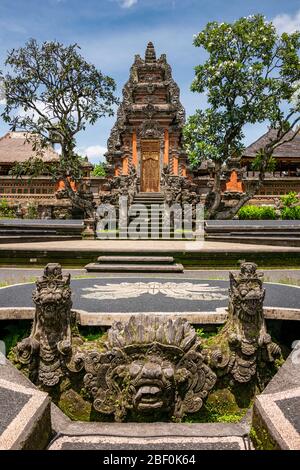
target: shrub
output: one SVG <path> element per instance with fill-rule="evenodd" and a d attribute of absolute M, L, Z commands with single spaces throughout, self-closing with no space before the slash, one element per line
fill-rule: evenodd
<path fill-rule="evenodd" d="M 27 207 L 27 209 L 25 217 L 27 219 L 37 219 L 38 217 L 38 210 L 37 206 L 33 203 L 29 203 Z"/>
<path fill-rule="evenodd" d="M 281 201 L 284 207 L 289 207 L 299 202 L 299 200 L 298 196 L 296 192 L 289 192 L 289 193 L 281 197 Z"/>
<path fill-rule="evenodd" d="M 240 220 L 265 220 L 269 219 L 273 220 L 276 219 L 276 213 L 274 207 L 262 206 L 261 207 L 248 205 L 241 208 L 238 213 L 238 216 Z"/>
<path fill-rule="evenodd" d="M 104 163 L 101 162 L 95 165 L 91 174 L 92 174 L 92 176 L 104 177 L 106 176 L 106 172 Z"/>
<path fill-rule="evenodd" d="M 300 220 L 300 206 L 295 206 L 293 207 L 284 207 L 281 211 L 281 218 L 284 220 Z"/>
<path fill-rule="evenodd" d="M 15 217 L 15 213 L 13 209 L 9 206 L 8 201 L 5 199 L 1 199 L 0 202 L 0 217 L 3 218 L 13 218 Z"/>

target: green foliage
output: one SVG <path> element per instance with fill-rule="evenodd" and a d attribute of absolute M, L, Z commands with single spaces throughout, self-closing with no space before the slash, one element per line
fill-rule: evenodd
<path fill-rule="evenodd" d="M 42 175 L 51 175 L 51 167 L 46 165 L 43 160 L 39 157 L 32 157 L 27 160 L 23 162 L 18 162 L 14 164 L 9 172 L 9 174 L 18 178 L 22 179 L 22 176 L 28 175 L 32 177 L 36 177 Z M 55 172 L 54 168 L 53 169 Z"/>
<path fill-rule="evenodd" d="M 106 332 L 103 328 L 99 327 L 87 326 L 85 327 L 79 327 L 79 331 L 81 336 L 87 341 L 95 341 L 100 339 L 102 339 Z"/>
<path fill-rule="evenodd" d="M 99 163 L 95 165 L 91 174 L 94 176 L 101 177 L 105 177 L 106 175 L 105 164 L 101 162 L 99 162 Z"/>
<path fill-rule="evenodd" d="M 284 207 L 281 211 L 281 218 L 284 220 L 300 220 L 300 204 L 299 206 L 289 207 Z"/>
<path fill-rule="evenodd" d="M 38 209 L 35 203 L 29 203 L 27 207 L 27 210 L 25 218 L 28 219 L 37 219 L 38 217 Z"/>
<path fill-rule="evenodd" d="M 15 217 L 15 213 L 13 209 L 9 206 L 8 201 L 5 199 L 1 199 L 0 202 L 0 218 L 13 218 Z"/>
<path fill-rule="evenodd" d="M 296 192 L 289 192 L 289 193 L 281 197 L 281 201 L 284 207 L 289 207 L 299 202 L 299 200 L 298 196 Z"/>
<path fill-rule="evenodd" d="M 191 91 L 206 95 L 208 105 L 206 110 L 198 110 L 188 120 L 184 130 L 184 141 L 192 167 L 197 168 L 205 159 L 210 161 L 214 178 L 214 195 L 208 202 L 208 218 L 214 218 L 220 210 L 227 217 L 233 217 L 236 209 L 226 210 L 222 209 L 220 196 L 222 189 L 220 182 L 224 165 L 233 157 L 241 156 L 243 149 L 244 128 L 248 124 L 261 123 L 267 121 L 271 127 L 277 130 L 263 147 L 255 160 L 254 165 L 263 177 L 265 172 L 274 170 L 275 162 L 272 156 L 274 149 L 295 137 L 297 124 L 300 120 L 300 32 L 278 35 L 275 26 L 261 15 L 257 14 L 241 18 L 232 23 L 214 21 L 207 24 L 205 28 L 194 37 L 194 45 L 203 49 L 205 60 L 195 67 L 195 77 L 191 86 Z M 249 199 L 260 188 L 258 183 L 251 188 Z M 246 198 L 242 198 L 241 203 L 245 202 Z"/>
<path fill-rule="evenodd" d="M 76 141 L 76 135 L 85 128 L 87 124 L 93 124 L 100 118 L 106 115 L 113 116 L 113 106 L 118 103 L 118 99 L 113 95 L 116 87 L 113 79 L 104 75 L 93 65 L 87 62 L 79 52 L 80 47 L 76 44 L 66 46 L 56 41 L 44 42 L 40 44 L 34 39 L 30 39 L 24 46 L 10 51 L 6 61 L 7 73 L 0 75 L 6 103 L 2 115 L 3 120 L 13 129 L 27 131 L 27 138 L 32 145 L 34 154 L 31 159 L 23 164 L 16 165 L 12 173 L 17 176 L 28 175 L 35 176 L 45 172 L 57 180 L 63 177 L 64 181 L 68 181 L 68 176 L 77 182 L 82 176 L 81 167 L 82 159 L 75 153 Z M 45 166 L 42 160 L 46 148 L 54 142 L 61 144 L 60 164 Z M 68 196 L 80 207 L 79 199 L 67 185 Z"/>
<path fill-rule="evenodd" d="M 194 46 L 203 48 L 209 56 L 206 61 L 195 67 L 195 76 L 191 88 L 195 92 L 207 94 L 209 108 L 205 111 L 198 111 L 188 121 L 185 131 L 187 149 L 192 162 L 200 161 L 207 156 L 213 160 L 224 160 L 242 151 L 243 126 L 248 123 L 261 122 L 268 119 L 272 126 L 281 125 L 285 129 L 289 129 L 289 123 L 284 118 L 281 108 L 283 101 L 289 102 L 293 111 L 299 113 L 299 101 L 291 103 L 300 85 L 296 83 L 300 78 L 300 61 L 298 55 L 300 44 L 300 33 L 277 35 L 275 27 L 261 15 L 252 15 L 247 18 L 243 17 L 231 24 L 227 23 L 210 22 L 194 39 Z"/>
<path fill-rule="evenodd" d="M 274 208 L 272 207 L 268 207 L 260 206 L 262 207 L 248 205 L 241 208 L 238 213 L 238 216 L 240 220 L 265 220 L 269 219 L 274 220 L 276 219 L 276 212 Z"/>
<path fill-rule="evenodd" d="M 11 323 L 5 326 L 3 326 L 0 332 L 1 334 L 1 340 L 5 342 L 6 348 L 6 354 L 8 355 L 11 351 L 16 345 L 17 343 L 30 334 L 31 326 L 28 321 L 19 321 L 17 322 Z"/>
<path fill-rule="evenodd" d="M 197 335 L 202 339 L 208 339 L 213 337 L 216 336 L 220 328 L 216 328 L 218 329 L 215 331 L 204 331 L 204 328 L 197 328 L 196 331 Z"/>
<path fill-rule="evenodd" d="M 194 423 L 197 422 L 225 422 L 232 423 L 240 421 L 249 408 L 240 408 L 237 403 L 234 394 L 227 388 L 222 389 L 218 389 L 210 393 L 201 410 L 197 413 L 185 416 L 184 422 Z"/>
<path fill-rule="evenodd" d="M 256 450 L 276 450 L 276 445 L 265 428 L 264 428 L 262 423 L 261 422 L 259 428 L 257 424 L 255 429 L 254 426 L 251 427 L 249 435 Z"/>
<path fill-rule="evenodd" d="M 261 171 L 261 170 L 264 164 L 265 166 L 265 171 L 272 172 L 276 171 L 276 166 L 277 164 L 276 159 L 272 156 L 273 155 L 267 156 L 262 152 L 258 152 L 253 161 L 251 165 L 252 170 L 257 171 Z"/>

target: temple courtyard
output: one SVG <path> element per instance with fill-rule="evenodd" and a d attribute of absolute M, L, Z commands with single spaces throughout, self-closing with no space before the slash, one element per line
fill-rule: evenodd
<path fill-rule="evenodd" d="M 256 395 L 254 404 L 240 417 L 228 415 L 214 422 L 185 421 L 181 423 L 163 422 L 92 422 L 93 418 L 80 420 L 74 416 L 79 412 L 72 390 L 67 393 L 72 405 L 66 415 L 50 400 L 48 394 L 37 389 L 34 384 L 1 355 L 0 401 L 5 404 L 0 410 L 0 447 L 15 449 L 84 450 L 166 450 L 174 452 L 193 450 L 251 450 L 255 448 L 274 449 L 300 449 L 299 424 L 300 377 L 298 371 L 298 348 L 291 349 L 300 332 L 300 270 L 295 268 L 279 269 L 264 269 L 264 287 L 266 291 L 263 309 L 263 315 L 269 331 L 284 344 L 285 362 L 261 394 Z M 93 341 L 99 331 L 106 332 L 117 321 L 130 325 L 132 315 L 147 322 L 154 321 L 157 315 L 171 322 L 188 320 L 195 328 L 202 341 L 214 335 L 229 320 L 228 307 L 232 293 L 232 281 L 228 279 L 229 269 L 185 269 L 182 273 L 154 272 L 122 272 L 88 273 L 83 267 L 67 268 L 62 271 L 63 282 L 68 284 L 67 275 L 71 274 L 70 286 L 73 311 L 81 334 L 88 332 L 87 341 Z M 59 284 L 59 274 L 48 278 L 41 266 L 35 267 L 20 265 L 0 267 L 0 313 L 1 325 L 5 328 L 19 320 L 18 324 L 27 330 L 34 319 L 32 334 L 40 321 L 34 304 L 39 300 L 32 294 L 37 279 L 37 292 L 46 295 L 48 289 L 66 289 L 66 284 Z M 32 258 L 34 253 L 61 252 L 92 252 L 99 247 L 99 241 L 69 241 L 66 247 L 56 242 L 9 245 L 12 252 L 26 250 Z M 133 251 L 141 251 L 136 241 L 114 242 L 100 242 L 102 251 L 111 253 L 113 243 L 126 247 L 126 257 Z M 271 246 L 231 246 L 231 252 L 245 253 L 245 258 L 254 252 L 272 253 Z M 204 242 L 200 252 L 221 253 L 224 258 L 228 252 L 228 244 Z M 161 256 L 165 251 L 164 242 L 143 242 L 144 247 Z M 178 242 L 168 243 L 168 254 L 186 250 L 184 243 Z M 300 248 L 276 247 L 278 253 L 298 253 Z M 239 267 L 235 266 L 230 270 L 236 280 L 242 279 Z M 48 269 L 56 269 L 52 263 Z M 1 250 L 9 249 L 2 245 Z"/>

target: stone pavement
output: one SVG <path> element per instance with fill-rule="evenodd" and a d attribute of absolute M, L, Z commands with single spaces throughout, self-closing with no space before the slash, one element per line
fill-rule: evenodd
<path fill-rule="evenodd" d="M 33 282 L 36 278 L 41 276 L 43 272 L 43 268 L 28 268 L 6 267 L 4 268 L 0 268 L 0 284 L 12 284 L 28 282 Z M 172 278 L 184 279 L 211 280 L 217 279 L 224 280 L 228 280 L 229 276 L 229 272 L 238 272 L 238 270 L 232 269 L 203 269 L 191 270 L 185 269 L 184 274 L 172 275 Z M 266 282 L 272 282 L 288 284 L 296 284 L 300 285 L 300 269 L 262 269 L 265 275 L 264 278 Z M 73 279 L 77 277 L 86 278 L 99 277 L 99 273 L 86 273 L 86 269 L 75 269 L 67 268 L 63 270 L 64 274 L 70 273 Z M 139 279 L 146 279 L 151 278 L 160 279 L 169 278 L 171 274 L 165 273 L 139 273 Z M 101 277 L 105 277 L 108 279 L 119 278 L 121 274 L 115 273 L 106 273 Z M 138 274 L 128 272 L 123 278 L 136 278 Z"/>
<path fill-rule="evenodd" d="M 8 362 L 0 352 L 0 440 L 0 450 L 14 450 L 29 449 L 34 450 L 43 449 L 49 441 L 51 433 L 50 400 L 46 393 L 38 391 L 34 385 L 30 382 Z"/>
<path fill-rule="evenodd" d="M 265 389 L 262 394 L 256 397 L 253 412 L 253 427 L 259 441 L 269 448 L 289 450 L 300 450 L 300 342 L 298 342 L 298 347 L 296 346 L 284 364 Z"/>
<path fill-rule="evenodd" d="M 147 450 L 171 450 L 175 451 L 196 450 L 248 450 L 252 447 L 247 435 L 249 428 L 249 424 L 216 424 L 212 423 L 204 424 L 146 423 L 101 423 L 73 423 L 65 427 L 49 447 L 50 450 Z"/>
<path fill-rule="evenodd" d="M 249 253 L 266 252 L 270 253 L 279 252 L 300 252 L 300 247 L 274 246 L 265 245 L 237 244 L 218 242 L 195 241 L 173 240 L 143 240 L 139 241 L 135 240 L 68 240 L 68 242 L 62 241 L 25 243 L 12 243 L 6 244 L 4 243 L 0 245 L 0 252 L 6 250 L 20 250 L 37 251 L 41 250 L 74 252 L 75 251 L 90 252 L 88 251 L 109 252 L 115 251 L 122 252 L 134 252 L 138 251 L 142 253 L 148 251 L 160 253 L 169 253 L 185 251 L 196 252 L 240 252 Z"/>
<path fill-rule="evenodd" d="M 168 278 L 160 279 L 148 277 L 142 279 L 138 277 L 128 279 L 127 277 L 109 278 L 100 276 L 96 278 L 75 279 L 71 281 L 73 308 L 87 312 L 98 312 L 102 314 L 127 313 L 179 313 L 183 315 L 190 312 L 213 312 L 219 308 L 226 307 L 228 303 L 228 281 L 218 280 L 203 280 L 187 279 L 169 276 Z M 265 283 L 266 293 L 265 306 L 295 309 L 300 308 L 300 287 Z M 0 308 L 9 307 L 34 307 L 31 298 L 34 285 L 29 283 L 0 288 Z"/>

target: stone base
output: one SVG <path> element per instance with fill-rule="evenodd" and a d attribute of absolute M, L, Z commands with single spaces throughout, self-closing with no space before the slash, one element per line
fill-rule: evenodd
<path fill-rule="evenodd" d="M 37 390 L 31 382 L 30 382 L 8 362 L 0 352 L 1 359 L 0 370 L 0 450 L 36 450 L 45 449 L 51 437 L 51 432 L 50 399 L 47 394 Z"/>
<path fill-rule="evenodd" d="M 183 265 L 175 262 L 173 257 L 153 256 L 136 256 L 112 255 L 110 256 L 102 256 L 98 257 L 97 262 L 86 265 L 85 268 L 88 272 L 140 272 L 177 273 L 183 272 Z"/>
<path fill-rule="evenodd" d="M 300 378 L 299 367 L 300 347 L 292 352 L 288 359 L 265 389 L 263 393 L 256 398 L 253 413 L 253 426 L 251 436 L 257 449 L 263 449 L 300 450 Z"/>
<path fill-rule="evenodd" d="M 246 428 L 240 424 L 185 424 L 163 423 L 122 423 L 121 425 L 117 423 L 71 423 L 62 433 L 63 435 L 58 437 L 49 447 L 50 450 L 125 450 L 131 451 L 144 450 L 171 450 L 175 451 L 196 450 L 249 450 L 251 446 L 249 440 L 244 437 Z"/>
<path fill-rule="evenodd" d="M 92 219 L 85 219 L 84 222 L 84 229 L 82 232 L 82 238 L 85 239 L 95 239 L 95 221 Z"/>

